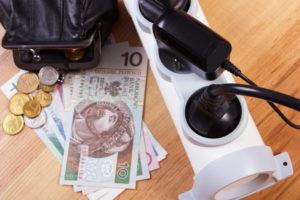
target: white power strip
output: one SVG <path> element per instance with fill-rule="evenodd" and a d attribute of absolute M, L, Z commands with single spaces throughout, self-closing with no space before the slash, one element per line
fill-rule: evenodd
<path fill-rule="evenodd" d="M 185 200 L 228 199 L 238 199 L 244 197 L 261 190 L 293 174 L 292 165 L 288 153 L 284 153 L 274 156 L 270 148 L 265 146 L 255 125 L 251 116 L 248 111 L 246 103 L 243 97 L 238 97 L 242 108 L 242 116 L 239 124 L 234 131 L 224 137 L 216 139 L 210 139 L 197 135 L 189 126 L 185 118 L 185 105 L 190 96 L 198 89 L 205 86 L 216 83 L 226 83 L 235 82 L 229 73 L 225 72 L 217 79 L 213 81 L 209 81 L 205 80 L 193 73 L 182 74 L 178 74 L 169 70 L 164 66 L 159 57 L 157 43 L 152 31 L 152 23 L 145 19 L 141 13 L 138 4 L 139 0 L 124 0 L 125 5 L 133 21 L 140 38 L 149 58 L 151 69 L 154 75 L 184 147 L 195 173 L 194 184 L 193 188 L 179 197 L 180 199 Z M 208 24 L 197 0 L 192 0 L 188 13 L 202 22 L 207 25 Z"/>

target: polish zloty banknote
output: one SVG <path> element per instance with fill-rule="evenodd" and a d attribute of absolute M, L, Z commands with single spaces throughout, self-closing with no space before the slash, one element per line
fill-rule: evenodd
<path fill-rule="evenodd" d="M 56 139 L 59 141 L 60 145 L 56 147 L 59 148 L 63 156 L 63 151 L 66 139 L 65 128 L 64 113 L 63 107 L 59 101 L 59 96 L 58 91 L 53 91 L 55 92 L 51 92 L 52 100 L 51 104 L 48 106 L 43 108 L 47 114 L 48 120 L 50 125 L 51 123 L 52 127 L 52 131 L 56 134 Z"/>
<path fill-rule="evenodd" d="M 158 161 L 159 162 L 164 159 L 165 159 L 167 154 L 168 154 L 167 152 L 154 137 L 148 127 L 147 124 L 143 123 L 143 129 L 144 129 L 146 133 L 147 132 L 149 137 L 151 141 L 151 143 L 153 147 L 153 149 Z"/>
<path fill-rule="evenodd" d="M 104 188 L 106 189 L 102 189 L 94 193 L 90 194 L 87 195 L 88 199 L 91 200 L 112 200 L 122 193 L 125 189 L 123 188 Z"/>
<path fill-rule="evenodd" d="M 112 188 L 98 188 L 98 190 L 96 191 L 84 191 L 83 189 L 83 194 L 87 195 L 88 199 L 91 200 L 111 200 L 115 198 L 119 195 L 124 191 L 124 189 Z M 155 139 L 145 123 L 143 121 L 143 134 L 145 134 L 149 136 L 144 139 L 149 140 L 150 138 L 151 142 L 150 143 L 154 142 L 153 148 L 154 152 L 158 152 L 159 153 L 155 154 L 157 156 L 157 160 L 160 158 L 164 158 L 167 154 L 167 153 L 163 147 L 158 143 L 156 139 Z"/>
<path fill-rule="evenodd" d="M 150 175 L 147 161 L 147 157 L 145 149 L 144 134 L 141 134 L 140 148 L 139 152 L 139 156 L 137 172 L 137 176 L 136 180 L 142 180 L 149 179 L 150 177 Z M 96 192 L 97 190 L 101 190 L 103 188 L 95 187 L 90 187 L 83 186 L 75 188 L 80 191 L 85 195 Z"/>
<path fill-rule="evenodd" d="M 79 82 L 78 79 L 82 78 L 80 74 L 85 72 L 87 70 L 83 70 L 82 69 L 81 73 L 76 72 L 70 72 L 65 75 L 65 78 L 63 86 L 62 84 L 63 98 L 63 103 L 66 111 L 70 111 L 71 110 L 72 102 L 74 99 L 72 96 L 76 93 L 78 88 L 75 84 Z M 100 65 L 102 65 L 102 63 L 109 63 L 106 61 L 110 58 L 106 58 L 112 51 L 116 51 L 118 49 L 123 49 L 127 47 L 128 47 L 128 42 L 123 42 L 119 43 L 114 43 L 110 45 L 103 46 L 101 58 Z M 116 63 L 112 63 L 110 64 L 114 64 Z"/>
<path fill-rule="evenodd" d="M 102 50 L 101 60 L 99 66 L 96 68 L 101 69 L 103 69 L 103 67 L 109 68 L 109 69 L 113 68 L 117 69 L 122 67 L 122 62 L 126 62 L 126 60 L 118 59 L 119 58 L 123 56 L 124 50 L 130 51 L 130 50 L 135 47 L 128 47 L 128 42 L 124 42 L 120 43 L 116 43 L 111 45 L 104 46 Z M 82 99 L 82 90 L 85 78 L 88 76 L 92 76 L 96 74 L 94 69 L 90 70 L 83 70 L 79 73 L 74 73 L 69 76 L 68 75 L 68 80 L 70 80 L 71 89 L 67 88 L 67 95 L 66 99 L 68 99 L 69 100 L 64 102 L 68 104 L 67 109 L 68 110 L 70 110 L 70 106 L 78 104 Z M 97 92 L 102 86 L 102 88 L 104 83 L 102 79 L 100 80 L 96 78 L 91 78 L 92 83 L 94 87 L 93 90 Z"/>
<path fill-rule="evenodd" d="M 143 124 L 143 129 L 145 145 L 147 158 L 148 163 L 149 171 L 152 171 L 156 169 L 160 168 L 159 163 L 154 152 L 154 151 L 153 147 L 149 138 L 149 135 L 146 128 L 144 127 L 145 125 Z"/>
<path fill-rule="evenodd" d="M 137 180 L 142 180 L 149 179 L 150 177 L 150 175 L 147 163 L 147 157 L 145 149 L 144 138 L 142 133 L 141 136 L 140 146 L 138 158 L 137 175 Z M 97 190 L 103 189 L 100 187 L 82 186 L 74 186 L 73 190 L 76 192 L 83 191 L 81 192 L 85 195 L 98 191 Z"/>
<path fill-rule="evenodd" d="M 114 60 L 118 60 L 118 63 L 102 65 L 98 68 L 86 71 L 80 74 L 79 82 L 74 84 L 76 89 L 71 97 L 71 110 L 68 114 L 67 120 L 69 122 L 67 130 L 69 135 L 66 144 L 64 160 L 62 167 L 61 180 L 61 184 L 114 187 L 135 188 L 138 154 L 140 138 L 143 106 L 147 64 L 147 59 L 143 49 L 138 47 L 134 48 L 119 48 L 116 54 L 114 52 Z"/>
<path fill-rule="evenodd" d="M 139 158 L 138 161 L 137 180 L 142 180 L 146 179 L 150 177 L 148 168 L 147 163 L 144 145 L 144 141 L 142 144 L 142 148 L 140 148 Z M 108 64 L 107 60 L 108 60 L 106 57 L 111 54 L 116 51 L 120 49 L 124 48 L 128 46 L 128 42 L 121 42 L 123 43 L 118 43 L 110 45 L 105 46 L 103 49 L 103 54 L 102 59 L 101 57 L 103 63 Z M 71 89 L 74 87 L 75 88 L 77 87 L 73 85 L 72 86 L 68 86 L 68 84 L 65 84 L 66 88 L 67 88 L 65 93 L 63 88 L 64 87 L 62 87 L 58 89 L 61 98 L 62 99 L 66 100 L 64 101 L 66 105 L 70 105 L 71 104 L 66 101 L 71 101 L 71 99 L 75 89 Z M 74 73 L 69 76 L 68 75 L 67 83 L 69 80 L 72 84 L 73 83 L 77 81 L 72 80 L 72 78 L 77 79 L 80 77 Z M 74 186 L 74 191 L 76 192 L 80 191 L 84 188 L 89 188 L 86 186 Z M 92 189 L 87 189 L 82 192 L 91 191 L 95 191 L 92 186 Z M 62 119 L 62 121 L 66 121 L 64 120 Z M 65 98 L 62 97 L 65 96 Z M 115 64 L 117 63 L 112 63 Z M 63 117 L 65 116 L 60 116 Z"/>
<path fill-rule="evenodd" d="M 98 190 L 91 193 L 87 194 L 88 199 L 93 199 L 97 200 L 95 199 L 100 199 L 106 195 L 109 191 L 111 191 L 112 188 L 98 188 Z M 118 188 L 113 188 L 116 189 Z"/>
<path fill-rule="evenodd" d="M 60 124 L 60 128 L 59 128 L 62 134 L 61 135 L 63 139 L 63 147 L 64 147 L 66 139 L 65 130 L 67 122 L 66 119 L 66 113 L 64 107 L 63 102 L 61 98 L 61 94 L 62 90 L 60 91 L 57 89 L 52 92 L 52 99 L 54 108 L 56 112 L 57 116 L 60 120 L 61 126 Z M 60 84 L 59 87 L 62 87 Z"/>
<path fill-rule="evenodd" d="M 1 86 L 1 89 L 7 98 L 10 99 L 17 91 L 18 93 L 17 85 L 18 84 L 16 84 L 19 77 L 23 74 L 27 72 L 28 71 L 22 70 L 21 70 L 16 74 L 11 78 L 11 79 Z"/>
<path fill-rule="evenodd" d="M 111 188 L 99 188 L 99 190 L 94 192 L 88 193 L 87 194 L 88 199 L 91 200 L 112 200 L 121 194 L 124 190 L 125 189 Z M 167 153 L 165 149 L 160 145 L 154 137 L 145 123 L 143 121 L 143 134 L 147 134 L 146 140 L 149 139 L 152 141 L 150 142 L 154 144 L 153 147 L 154 152 L 158 152 L 155 155 L 157 156 L 157 160 L 160 161 L 164 158 L 166 157 Z M 83 194 L 85 194 L 84 192 L 83 190 Z"/>
<path fill-rule="evenodd" d="M 122 193 L 125 189 L 113 188 L 112 188 L 100 199 L 103 200 L 112 200 L 114 199 Z"/>
<path fill-rule="evenodd" d="M 60 152 L 60 162 L 62 159 L 62 155 L 63 157 L 64 151 L 65 135 L 63 125 L 59 117 L 58 117 L 53 104 L 51 104 L 51 105 L 45 108 L 43 108 L 47 115 L 47 120 L 46 124 L 42 127 L 38 129 L 33 129 L 38 132 L 39 131 L 44 132 L 44 133 L 49 139 L 52 143 L 56 149 L 56 150 Z"/>
<path fill-rule="evenodd" d="M 65 77 L 64 82 L 62 86 L 63 94 L 63 103 L 65 111 L 70 111 L 72 106 L 71 102 L 72 100 L 72 94 L 74 93 L 75 87 L 75 81 L 79 79 L 80 78 L 80 74 L 77 72 L 70 72 L 65 75 Z"/>
<path fill-rule="evenodd" d="M 137 172 L 137 176 L 136 180 L 142 180 L 149 179 L 150 177 L 149 169 L 147 161 L 147 157 L 146 153 L 145 146 L 144 134 L 141 134 L 141 138 L 139 152 L 138 168 Z"/>

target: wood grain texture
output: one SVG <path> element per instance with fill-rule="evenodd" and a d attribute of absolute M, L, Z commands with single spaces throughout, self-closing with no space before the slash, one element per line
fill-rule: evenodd
<path fill-rule="evenodd" d="M 207 17 L 210 26 L 218 33 L 231 42 L 233 48 L 231 59 L 242 71 L 261 86 L 287 93 L 299 98 L 300 92 L 300 1 L 272 0 L 200 0 L 201 5 Z M 0 199 L 7 200 L 48 199 L 52 200 L 79 199 L 87 199 L 82 194 L 73 192 L 71 187 L 58 185 L 58 179 L 61 166 L 31 129 L 25 128 L 21 134 L 14 136 L 7 136 L 0 129 Z M 169 154 L 165 160 L 161 162 L 161 168 L 151 173 L 151 179 L 138 182 L 136 190 L 127 190 L 116 199 L 149 200 L 169 200 L 177 199 L 178 194 L 190 189 L 193 183 L 193 172 L 178 136 L 174 125 L 163 101 L 157 85 L 150 69 L 148 69 L 148 74 L 144 112 L 144 119 L 159 142 L 165 147 Z M 274 153 L 289 152 L 294 168 L 294 176 L 270 188 L 246 198 L 248 200 L 300 200 L 300 131 L 290 128 L 273 112 L 265 102 L 252 98 L 247 98 L 249 109 L 266 144 L 272 148 Z M 130 45 L 135 46 L 141 45 L 135 30 L 121 0 L 119 0 L 120 17 L 113 31 L 117 41 L 129 41 Z M 11 52 L 0 48 L 0 86 L 19 71 L 14 64 Z M 8 101 L 1 91 L 0 93 L 0 122 L 8 111 L 7 107 Z M 290 119 L 300 124 L 300 113 L 281 107 Z M 1 26 L 0 31 L 0 38 L 5 33 Z M 241 79 L 236 79 L 237 82 L 242 83 Z"/>

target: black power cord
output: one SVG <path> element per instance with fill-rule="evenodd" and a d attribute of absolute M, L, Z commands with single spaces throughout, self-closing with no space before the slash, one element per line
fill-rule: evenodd
<path fill-rule="evenodd" d="M 254 97 L 266 100 L 270 102 L 278 103 L 296 110 L 300 111 L 300 100 L 291 96 L 271 90 L 254 86 L 245 85 L 241 84 L 214 84 L 207 86 L 208 95 L 213 98 L 217 98 L 221 95 L 231 94 L 235 95 L 235 94 L 239 95 L 248 96 Z"/>
<path fill-rule="evenodd" d="M 168 52 L 171 57 L 170 59 L 174 59 L 172 56 L 180 57 L 192 64 L 191 67 L 192 71 L 201 76 L 206 75 L 203 77 L 217 77 L 220 72 L 219 67 L 221 67 L 235 75 L 241 78 L 252 86 L 258 86 L 246 76 L 233 64 L 227 59 L 229 56 L 232 48 L 230 43 L 206 26 L 186 13 L 179 10 L 169 9 L 165 9 L 161 16 L 154 21 L 153 28 L 153 32 L 155 37 L 159 44 L 163 43 L 160 48 Z M 290 126 L 297 129 L 300 129 L 300 125 L 295 124 L 288 119 L 274 103 L 268 101 L 268 103 L 279 116 Z M 221 105 L 220 109 L 223 111 L 221 113 L 226 110 L 226 102 L 224 102 L 224 109 Z M 221 102 L 215 102 L 217 106 Z M 165 45 L 170 49 L 166 50 Z M 207 105 L 211 103 L 208 100 Z"/>
<path fill-rule="evenodd" d="M 240 69 L 239 69 L 232 63 L 228 60 L 226 60 L 221 66 L 222 68 L 228 71 L 234 75 L 241 78 L 243 80 L 249 84 L 253 86 L 257 86 L 257 84 L 256 84 L 245 75 L 242 73 Z M 290 121 L 282 112 L 273 102 L 269 101 L 266 102 L 271 106 L 271 107 L 281 118 L 284 121 L 290 126 L 296 129 L 300 129 L 300 125 L 298 125 Z"/>

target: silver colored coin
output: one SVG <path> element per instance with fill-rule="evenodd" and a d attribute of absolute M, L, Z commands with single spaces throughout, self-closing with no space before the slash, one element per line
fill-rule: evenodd
<path fill-rule="evenodd" d="M 39 116 L 35 118 L 29 118 L 25 116 L 24 115 L 24 119 L 25 125 L 29 127 L 30 128 L 34 129 L 42 127 L 46 122 L 47 120 L 47 115 L 45 111 L 43 110 L 42 110 Z"/>
<path fill-rule="evenodd" d="M 41 83 L 45 85 L 49 85 L 49 86 L 54 84 L 58 81 L 59 77 L 59 75 L 58 71 L 54 68 L 50 66 L 44 66 L 46 67 L 42 67 L 39 72 L 38 76 Z"/>

